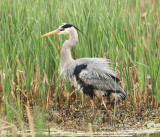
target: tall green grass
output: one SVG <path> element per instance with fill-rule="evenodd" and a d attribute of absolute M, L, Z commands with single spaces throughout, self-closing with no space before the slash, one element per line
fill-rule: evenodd
<path fill-rule="evenodd" d="M 144 1 L 132 0 L 127 1 L 125 0 L 89 0 L 85 1 L 79 0 L 56 0 L 52 1 L 48 0 L 45 1 L 41 0 L 11 0 L 3 1 L 0 1 L 0 62 L 1 68 L 0 73 L 2 81 L 4 98 L 4 109 L 7 113 L 8 117 L 11 117 L 11 112 L 17 115 L 21 118 L 23 118 L 23 112 L 24 102 L 29 102 L 34 105 L 38 105 L 42 107 L 48 107 L 53 103 L 58 104 L 60 96 L 64 89 L 66 92 L 70 92 L 69 85 L 64 82 L 60 76 L 59 69 L 60 54 L 61 46 L 68 36 L 51 36 L 46 38 L 42 38 L 41 35 L 55 29 L 63 23 L 68 23 L 73 24 L 81 30 L 87 37 L 87 39 L 79 32 L 79 40 L 76 46 L 73 50 L 72 54 L 74 58 L 91 57 L 104 57 L 109 58 L 120 77 L 123 81 L 124 88 L 127 93 L 127 100 L 132 102 L 134 109 L 138 109 L 143 99 L 146 101 L 144 95 L 153 97 L 151 102 L 154 108 L 160 103 L 160 40 L 159 41 L 160 33 L 160 16 L 160 2 L 156 1 L 142 0 Z"/>

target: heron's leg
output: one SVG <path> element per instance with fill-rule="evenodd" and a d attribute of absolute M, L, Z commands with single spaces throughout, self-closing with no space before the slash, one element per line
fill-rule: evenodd
<path fill-rule="evenodd" d="M 102 102 L 107 112 L 107 107 L 103 97 L 102 98 Z"/>
<path fill-rule="evenodd" d="M 73 84 L 71 82 L 70 89 L 70 96 L 74 95 L 72 96 L 74 96 L 75 90 L 75 88 Z"/>
<path fill-rule="evenodd" d="M 67 98 L 67 103 L 68 101 L 67 108 L 70 108 L 70 106 L 75 99 L 76 98 L 75 95 L 75 88 L 72 82 L 70 85 L 70 93 L 68 93 Z"/>
<path fill-rule="evenodd" d="M 106 104 L 104 100 L 104 97 L 102 97 L 102 102 L 106 110 L 106 111 L 108 118 L 109 120 L 110 118 L 110 116 L 108 111 L 107 108 Z"/>
<path fill-rule="evenodd" d="M 92 106 L 92 110 L 94 113 L 94 103 L 93 99 L 90 99 Z"/>

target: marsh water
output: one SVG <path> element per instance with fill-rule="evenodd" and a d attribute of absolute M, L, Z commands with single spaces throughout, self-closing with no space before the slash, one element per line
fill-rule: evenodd
<path fill-rule="evenodd" d="M 143 137 L 160 137 L 160 131 L 155 133 L 149 133 L 151 132 L 144 133 L 140 131 L 138 131 L 139 133 L 132 131 L 128 132 L 123 131 L 120 133 L 121 132 L 115 133 L 110 133 L 108 132 L 104 133 L 106 132 L 98 133 L 93 133 L 92 135 L 89 133 L 81 133 L 65 132 L 52 132 L 48 133 L 48 132 L 35 133 L 35 136 L 38 137 L 50 137 L 55 136 L 53 137 L 69 136 L 87 136 L 85 137 L 94 136 L 124 136 L 122 137 L 126 136 L 130 136 Z M 18 137 L 22 136 L 22 135 L 19 131 L 16 136 Z M 9 133 L 4 135 L 10 136 L 13 136 L 13 134 Z M 25 133 L 26 136 L 30 136 L 33 134 L 27 133 Z"/>
<path fill-rule="evenodd" d="M 85 137 L 94 136 L 128 136 L 145 137 L 159 137 L 160 135 L 160 127 L 156 127 L 158 128 L 147 129 L 137 130 L 125 130 L 114 132 L 93 132 L 95 133 L 91 132 L 81 132 L 79 131 L 75 132 L 63 131 L 52 128 L 49 130 L 42 130 L 38 132 L 34 132 L 34 135 L 37 137 L 42 137 L 40 136 L 46 137 L 50 137 L 55 136 L 53 137 L 58 136 L 56 137 L 63 136 L 87 136 Z M 15 133 L 4 131 L 3 130 L 0 135 L 4 136 L 8 135 L 6 136 L 23 136 L 21 132 L 19 131 Z M 28 130 L 29 131 L 24 131 L 25 136 L 32 136 L 32 133 Z"/>

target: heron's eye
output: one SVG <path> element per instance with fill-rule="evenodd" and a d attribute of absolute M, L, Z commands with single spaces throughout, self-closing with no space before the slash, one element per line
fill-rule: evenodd
<path fill-rule="evenodd" d="M 64 28 L 60 28 L 60 31 L 64 31 Z"/>

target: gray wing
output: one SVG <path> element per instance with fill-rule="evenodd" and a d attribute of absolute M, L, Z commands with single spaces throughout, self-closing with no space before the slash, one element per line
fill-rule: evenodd
<path fill-rule="evenodd" d="M 112 68 L 110 67 L 109 62 L 108 60 L 100 58 L 84 58 L 80 59 L 75 61 L 77 61 L 76 64 L 79 65 L 85 65 L 87 66 L 79 71 L 78 78 L 86 84 L 91 85 L 95 88 L 100 90 L 109 91 L 116 91 L 121 92 L 123 97 L 121 98 L 125 98 L 125 93 L 121 87 L 118 83 L 119 79 L 115 74 Z"/>

